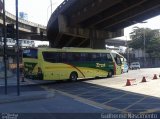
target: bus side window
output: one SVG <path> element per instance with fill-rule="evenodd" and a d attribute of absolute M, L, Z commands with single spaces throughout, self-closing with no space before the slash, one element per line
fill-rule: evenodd
<path fill-rule="evenodd" d="M 67 53 L 62 53 L 60 54 L 61 58 L 60 56 L 61 62 L 65 62 L 63 63 L 68 62 L 67 55 Z"/>
<path fill-rule="evenodd" d="M 105 53 L 101 53 L 100 56 L 101 61 L 106 62 L 107 60 L 107 54 Z"/>
<path fill-rule="evenodd" d="M 80 53 L 73 53 L 73 61 L 78 62 L 82 61 L 81 60 Z"/>
<path fill-rule="evenodd" d="M 112 62 L 113 61 L 111 55 L 107 53 L 107 61 L 111 61 Z"/>
<path fill-rule="evenodd" d="M 59 61 L 59 53 L 53 52 L 43 52 L 42 55 L 43 53 L 43 57 L 45 61 L 53 63 L 58 63 Z"/>
<path fill-rule="evenodd" d="M 74 61 L 73 57 L 73 53 L 67 53 L 67 62 L 73 62 Z"/>
<path fill-rule="evenodd" d="M 95 62 L 100 61 L 101 61 L 101 58 L 99 53 L 94 53 L 89 55 L 91 55 L 91 61 L 95 61 L 93 62 L 97 61 Z"/>

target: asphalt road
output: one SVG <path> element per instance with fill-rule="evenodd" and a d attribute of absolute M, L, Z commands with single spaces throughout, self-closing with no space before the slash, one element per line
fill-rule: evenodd
<path fill-rule="evenodd" d="M 21 87 L 21 93 L 32 91 L 55 91 L 55 97 L 46 99 L 42 99 L 38 100 L 21 102 L 16 102 L 8 104 L 0 104 L 0 112 L 19 113 L 27 113 L 25 112 L 32 113 L 35 117 L 39 113 L 47 113 L 49 117 L 55 117 L 55 113 L 64 113 L 89 114 L 93 116 L 90 116 L 85 115 L 85 117 L 91 118 L 92 117 L 101 118 L 100 114 L 105 113 L 160 113 L 160 104 L 159 89 L 160 79 L 156 80 L 152 80 L 154 74 L 159 74 L 160 69 L 143 69 L 139 70 L 129 71 L 129 73 L 120 75 L 121 76 L 116 76 L 112 78 L 99 79 L 83 80 L 75 82 L 62 82 L 43 85 L 31 86 L 25 86 Z M 125 86 L 127 78 L 136 79 L 136 83 L 131 86 Z M 17 88 L 13 86 L 9 88 L 9 93 L 15 92 Z M 140 83 L 143 76 L 146 76 L 148 82 L 144 83 Z M 3 90 L 0 86 L 0 95 L 3 95 Z M 41 114 L 37 118 L 43 117 Z M 70 114 L 65 117 L 70 117 Z M 99 115 L 92 115 L 97 114 Z M 60 116 L 62 115 L 57 115 Z"/>

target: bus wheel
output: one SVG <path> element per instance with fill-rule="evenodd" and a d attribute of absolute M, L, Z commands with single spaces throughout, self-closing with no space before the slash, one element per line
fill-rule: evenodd
<path fill-rule="evenodd" d="M 41 73 L 39 74 L 38 75 L 38 80 L 43 80 L 43 74 Z"/>
<path fill-rule="evenodd" d="M 70 80 L 73 81 L 77 81 L 78 76 L 76 72 L 72 72 L 70 75 Z"/>
<path fill-rule="evenodd" d="M 108 76 L 106 77 L 111 78 L 113 76 L 113 72 L 111 71 L 109 71 L 108 74 Z"/>

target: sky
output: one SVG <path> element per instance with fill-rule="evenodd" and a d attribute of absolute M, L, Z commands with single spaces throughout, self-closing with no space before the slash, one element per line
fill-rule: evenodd
<path fill-rule="evenodd" d="M 19 4 L 18 6 L 19 12 L 24 12 L 28 14 L 28 20 L 32 22 L 37 23 L 42 25 L 47 26 L 47 23 L 51 15 L 51 13 L 64 1 L 62 0 L 18 0 Z M 6 10 L 7 11 L 15 15 L 15 0 L 5 0 L 5 4 Z M 42 44 L 45 45 L 49 45 L 49 43 L 45 41 L 35 41 L 35 46 L 42 45 Z M 51 11 L 51 5 L 52 7 L 52 12 Z"/>
<path fill-rule="evenodd" d="M 63 2 L 63 0 L 18 0 L 19 4 L 19 12 L 24 12 L 28 14 L 28 20 L 39 24 L 47 26 L 47 22 L 51 14 L 51 2 L 52 4 L 52 11 L 53 13 L 54 9 L 56 9 L 59 4 Z M 15 0 L 5 0 L 5 4 L 6 10 L 7 11 L 15 15 Z"/>
<path fill-rule="evenodd" d="M 52 12 L 56 9 L 59 4 L 63 2 L 63 0 L 19 0 L 19 12 L 24 12 L 28 14 L 28 20 L 39 24 L 47 26 L 48 19 L 50 18 L 51 12 L 51 2 L 52 4 Z M 146 27 L 153 29 L 160 29 L 160 16 L 159 16 L 152 18 L 148 20 L 144 20 L 148 22 L 146 23 L 139 23 L 129 27 L 125 28 L 124 33 L 124 37 L 121 37 L 121 39 L 125 39 L 130 40 L 129 36 L 130 35 L 128 34 L 132 32 L 132 28 L 135 26 L 147 28 Z M 5 0 L 6 2 L 6 10 L 11 13 L 15 15 L 15 0 Z"/>

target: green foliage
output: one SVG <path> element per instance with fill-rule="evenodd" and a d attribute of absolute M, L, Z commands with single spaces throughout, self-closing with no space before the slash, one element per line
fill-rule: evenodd
<path fill-rule="evenodd" d="M 151 40 L 150 41 L 146 48 L 146 52 L 149 54 L 150 54 L 151 57 L 160 57 L 160 38 L 155 38 Z"/>
<path fill-rule="evenodd" d="M 146 53 L 147 53 L 152 57 L 160 57 L 160 52 L 159 54 L 160 48 L 160 43 L 159 30 L 153 30 L 149 28 L 141 28 L 135 27 L 137 28 L 132 30 L 134 31 L 130 34 L 130 37 L 132 40 L 130 44 L 129 43 L 129 47 L 131 47 L 135 49 L 142 49 L 143 51 L 144 47 L 144 40 L 145 38 L 145 43 Z"/>

